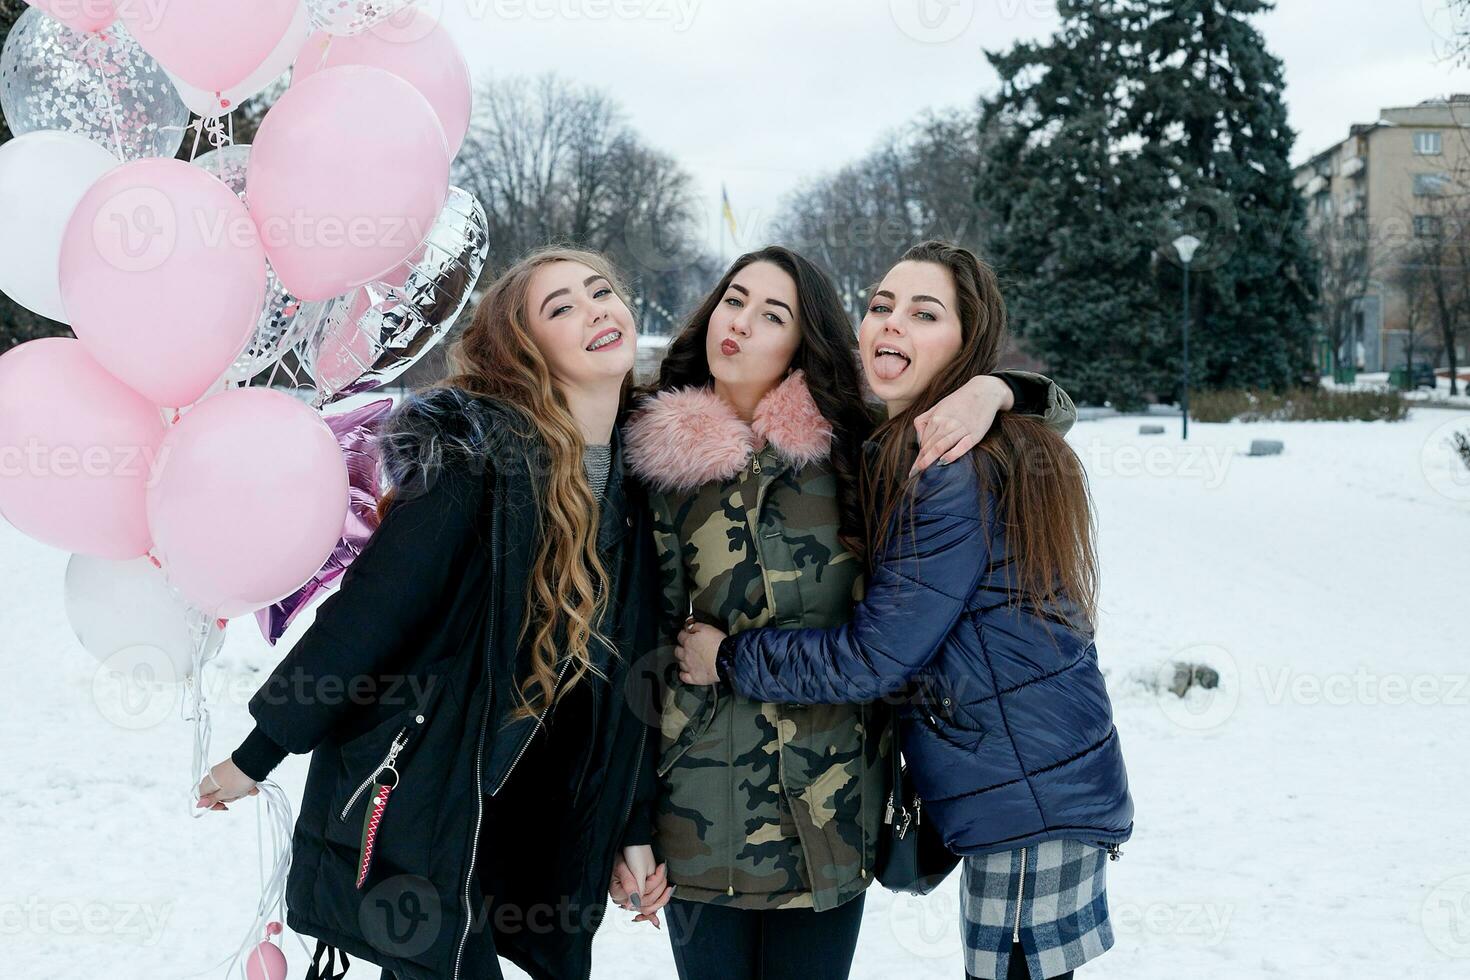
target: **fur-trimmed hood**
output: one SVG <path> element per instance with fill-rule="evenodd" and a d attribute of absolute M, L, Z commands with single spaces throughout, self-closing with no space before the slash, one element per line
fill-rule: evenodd
<path fill-rule="evenodd" d="M 438 386 L 407 395 L 385 420 L 377 438 L 381 470 L 388 487 L 398 490 L 421 486 L 432 480 L 440 466 L 457 461 L 484 465 L 493 445 L 507 434 L 526 434 L 526 418 L 503 402 L 456 387 Z"/>
<path fill-rule="evenodd" d="M 815 403 L 802 371 L 795 371 L 760 400 L 749 425 L 710 388 L 687 388 L 665 391 L 645 401 L 624 429 L 625 449 L 630 469 L 651 487 L 661 492 L 690 490 L 711 481 L 728 479 L 741 471 L 766 441 L 786 463 L 798 468 L 830 457 L 834 431 Z"/>

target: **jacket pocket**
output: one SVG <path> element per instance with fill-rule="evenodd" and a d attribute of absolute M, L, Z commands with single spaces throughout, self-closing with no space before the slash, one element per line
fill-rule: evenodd
<path fill-rule="evenodd" d="M 396 788 L 401 777 L 397 767 L 397 759 L 407 744 L 409 736 L 409 725 L 405 724 L 399 727 L 381 760 L 363 778 L 352 791 L 336 816 L 339 821 L 346 821 L 351 811 L 375 783 L 380 781 L 380 777 L 392 779 L 392 787 Z"/>
<path fill-rule="evenodd" d="M 942 718 L 934 706 L 923 704 L 916 707 L 915 713 L 918 723 L 932 733 L 935 737 L 956 748 L 969 752 L 977 750 L 987 735 L 986 730 L 969 722 L 964 712 L 959 710 L 950 710 Z M 947 707 L 941 704 L 940 708 Z"/>
<path fill-rule="evenodd" d="M 676 682 L 668 689 L 660 719 L 663 749 L 660 755 L 658 770 L 660 775 L 665 774 L 678 760 L 706 731 L 714 717 L 718 696 L 715 687 L 695 687 Z"/>
<path fill-rule="evenodd" d="M 344 746 L 343 760 L 346 771 L 344 782 L 349 789 L 346 798 L 329 817 L 329 835 L 345 846 L 356 846 L 355 887 L 360 890 L 365 886 L 379 847 L 379 839 L 393 796 L 403 782 L 403 752 L 421 732 L 427 715 L 416 710 L 414 714 L 404 719 L 394 719 L 384 723 L 384 729 L 392 727 L 392 738 L 385 747 L 381 742 L 382 735 L 375 731 L 363 737 L 364 744 Z"/>

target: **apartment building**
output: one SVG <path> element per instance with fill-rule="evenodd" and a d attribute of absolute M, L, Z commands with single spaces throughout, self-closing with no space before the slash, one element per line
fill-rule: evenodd
<path fill-rule="evenodd" d="M 1402 249 L 1416 237 L 1438 232 L 1432 199 L 1470 174 L 1470 94 L 1426 100 L 1414 106 L 1382 109 L 1377 122 L 1351 125 L 1347 138 L 1311 158 L 1294 171 L 1294 185 L 1307 201 L 1312 219 L 1339 217 L 1362 223 L 1374 246 L 1374 276 L 1367 295 L 1357 304 L 1352 323 L 1356 337 L 1348 347 L 1366 371 L 1385 371 L 1405 363 L 1405 296 L 1392 285 L 1392 271 Z M 1468 363 L 1463 343 L 1458 363 Z M 1416 345 L 1415 360 L 1422 360 L 1422 345 Z"/>

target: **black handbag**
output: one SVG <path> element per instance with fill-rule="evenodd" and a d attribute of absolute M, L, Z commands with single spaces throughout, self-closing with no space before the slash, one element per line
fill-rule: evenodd
<path fill-rule="evenodd" d="M 901 756 L 900 721 L 895 712 L 891 720 L 893 736 L 891 784 L 878 844 L 876 875 L 880 883 L 890 890 L 924 896 L 937 888 L 959 863 L 960 857 L 948 850 L 933 823 L 923 821 L 922 801 L 914 788 Z"/>

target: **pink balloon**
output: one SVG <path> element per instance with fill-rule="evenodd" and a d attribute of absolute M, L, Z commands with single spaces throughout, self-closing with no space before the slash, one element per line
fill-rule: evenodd
<path fill-rule="evenodd" d="M 194 87 L 212 92 L 230 89 L 251 76 L 281 43 L 303 0 L 190 0 L 120 0 L 118 15 L 143 48 L 171 73 Z"/>
<path fill-rule="evenodd" d="M 151 539 L 146 518 L 145 496 L 166 430 L 157 407 L 116 379 L 95 362 L 79 341 L 69 338 L 45 338 L 22 344 L 0 356 L 0 514 L 19 530 L 47 544 L 75 553 L 119 561 L 137 558 L 149 550 Z"/>
<path fill-rule="evenodd" d="M 287 973 L 287 961 L 281 949 L 272 942 L 266 941 L 259 944 L 248 957 L 246 963 L 247 980 L 285 980 Z"/>
<path fill-rule="evenodd" d="M 245 195 L 275 272 L 288 291 L 307 302 L 335 298 L 390 271 L 411 255 L 428 235 L 447 200 L 450 158 L 442 126 L 427 99 L 411 84 L 381 68 L 351 65 L 325 69 L 289 89 L 266 114 L 253 145 Z"/>
<path fill-rule="evenodd" d="M 195 402 L 230 366 L 253 335 L 264 305 L 266 286 L 265 254 L 253 223 L 239 198 L 223 183 L 200 168 L 172 159 L 150 158 L 122 165 L 102 176 L 82 198 L 65 229 L 59 270 L 63 305 L 76 334 L 102 366 L 158 405 L 181 406 Z"/>
<path fill-rule="evenodd" d="M 112 24 L 118 16 L 114 0 L 28 0 L 28 2 L 73 30 L 82 33 L 95 32 Z"/>
<path fill-rule="evenodd" d="M 320 30 L 309 38 L 292 72 L 293 86 L 327 68 L 357 64 L 385 69 L 411 83 L 430 101 L 443 126 L 451 159 L 459 152 L 469 125 L 472 100 L 471 77 L 463 55 L 451 35 L 435 17 L 418 8 L 408 7 L 360 35 L 339 38 Z"/>
<path fill-rule="evenodd" d="M 230 389 L 203 401 L 184 416 L 163 441 L 161 474 L 147 494 L 147 513 L 154 540 L 154 552 L 172 583 L 197 607 L 217 617 L 230 618 L 253 612 L 292 594 L 319 570 L 340 539 L 349 502 L 349 475 L 335 435 L 318 414 L 289 395 L 266 388 Z"/>

